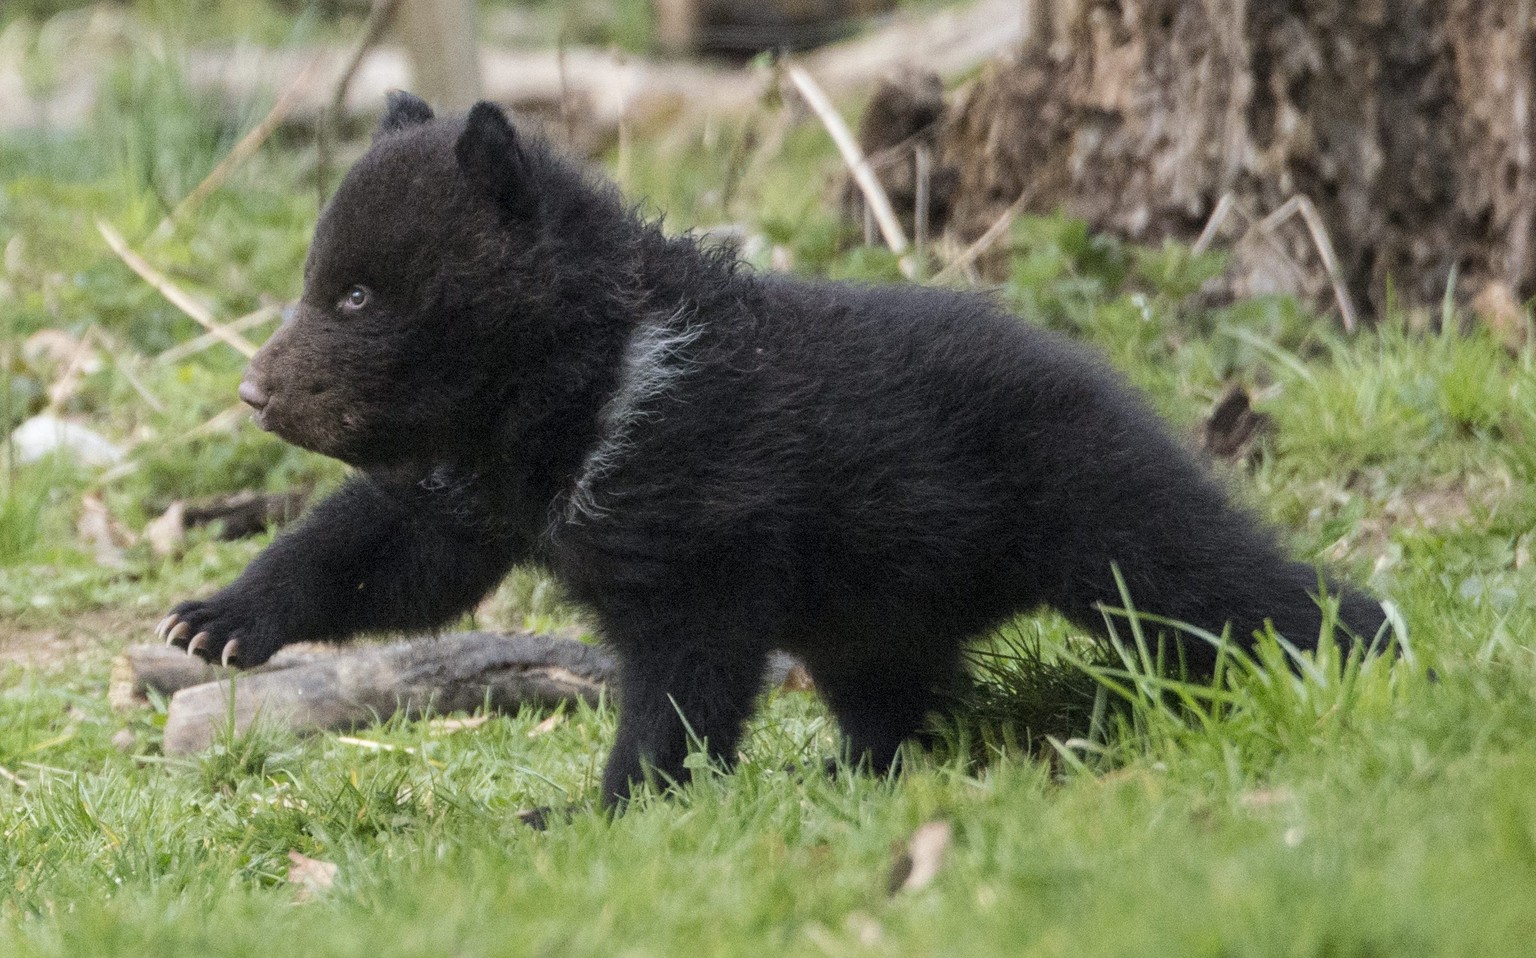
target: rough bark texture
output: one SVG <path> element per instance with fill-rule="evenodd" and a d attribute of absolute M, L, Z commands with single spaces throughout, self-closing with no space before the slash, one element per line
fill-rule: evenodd
<path fill-rule="evenodd" d="M 993 64 L 966 94 L 945 134 L 945 148 L 962 170 L 956 218 L 961 235 L 975 237 L 1026 190 L 1032 211 L 1062 208 L 1106 231 L 1143 241 L 1198 236 L 1223 195 L 1231 193 L 1240 212 L 1223 231 L 1228 239 L 1241 235 L 1243 221 L 1267 214 L 1298 193 L 1312 199 L 1324 218 L 1355 300 L 1379 314 L 1389 283 L 1410 303 L 1438 303 L 1454 265 L 1465 299 L 1500 284 L 1524 298 L 1536 294 L 1536 254 L 1531 250 L 1536 181 L 1533 165 L 1533 0 L 1052 0 L 1045 30 L 1021 56 Z M 1240 244 L 1233 265 L 1237 292 L 1287 291 L 1317 297 L 1329 289 L 1313 244 L 1298 221 L 1277 233 L 1285 254 L 1306 271 L 1275 263 L 1275 243 Z"/>
<path fill-rule="evenodd" d="M 572 640 L 536 634 L 469 633 L 378 647 L 362 647 L 268 671 L 239 674 L 233 681 L 215 680 L 181 689 L 170 699 L 163 745 L 167 755 L 187 754 L 207 748 L 233 722 L 235 732 L 242 732 L 258 719 L 280 723 L 301 732 L 345 728 L 371 723 L 399 712 L 416 717 L 429 709 L 438 713 L 472 710 L 484 705 L 499 711 L 515 711 L 525 704 L 551 707 L 576 698 L 594 704 L 614 673 L 615 663 L 603 650 Z"/>
<path fill-rule="evenodd" d="M 109 704 L 117 711 L 127 711 L 148 705 L 151 693 L 168 698 L 183 689 L 228 678 L 237 670 L 214 665 L 196 656 L 189 656 L 182 648 L 160 644 L 129 646 L 114 661 L 108 691 Z M 301 644 L 284 648 L 264 665 L 243 674 L 249 675 L 276 671 L 347 653 L 348 647 Z"/>

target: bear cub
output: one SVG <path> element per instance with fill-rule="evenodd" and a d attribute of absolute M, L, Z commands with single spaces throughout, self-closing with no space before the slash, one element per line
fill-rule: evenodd
<path fill-rule="evenodd" d="M 681 782 L 691 731 L 717 760 L 731 762 L 773 649 L 799 655 L 836 716 L 851 758 L 884 770 L 960 671 L 963 642 L 1043 603 L 1102 634 L 1102 606 L 1119 607 L 1118 569 L 1138 609 L 1250 643 L 1267 622 L 1302 649 L 1320 639 L 1319 573 L 1282 555 L 1273 535 L 1240 510 L 1123 383 L 1084 349 L 1023 322 L 983 295 L 933 288 L 847 284 L 756 273 L 636 215 L 616 192 L 482 102 L 465 117 L 438 118 L 421 99 L 395 92 L 373 142 L 319 217 L 296 311 L 254 358 L 239 391 L 265 430 L 356 467 L 345 485 L 277 539 L 225 590 L 178 606 L 160 625 L 161 636 L 207 659 L 254 667 L 285 643 L 442 626 L 474 607 L 517 562 L 542 562 L 590 612 L 621 662 L 618 734 L 603 780 L 603 801 L 620 804 L 652 772 Z M 1365 594 L 1326 582 L 1355 638 L 1377 637 L 1384 612 Z M 1210 669 L 1214 648 L 1182 633 L 1171 636 L 1189 668 Z"/>

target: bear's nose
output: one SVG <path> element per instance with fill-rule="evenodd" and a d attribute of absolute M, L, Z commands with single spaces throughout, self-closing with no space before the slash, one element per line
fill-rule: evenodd
<path fill-rule="evenodd" d="M 258 411 L 263 410 L 269 400 L 269 395 L 249 378 L 244 378 L 240 384 L 238 391 L 240 399 Z"/>

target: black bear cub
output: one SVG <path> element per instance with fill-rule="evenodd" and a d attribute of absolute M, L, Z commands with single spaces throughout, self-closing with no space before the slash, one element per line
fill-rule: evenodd
<path fill-rule="evenodd" d="M 181 604 L 160 624 L 163 636 L 208 659 L 256 666 L 287 642 L 441 626 L 474 607 L 517 562 L 543 562 L 589 610 L 622 663 L 618 736 L 603 779 L 604 801 L 621 802 L 650 771 L 681 781 L 692 730 L 718 760 L 732 760 L 772 649 L 799 655 L 840 723 L 850 756 L 883 770 L 962 667 L 962 642 L 1044 603 L 1088 629 L 1103 631 L 1101 604 L 1121 605 L 1116 567 L 1139 609 L 1248 642 L 1267 622 L 1301 648 L 1315 647 L 1322 625 L 1316 570 L 1283 557 L 1272 535 L 1236 507 L 1115 375 L 1083 350 L 1026 324 L 981 295 L 932 288 L 856 285 L 757 274 L 635 215 L 618 194 L 481 102 L 465 117 L 437 118 L 421 99 L 395 93 L 375 138 L 319 219 L 296 312 L 255 357 L 239 391 L 266 430 L 357 467 L 351 479 L 214 596 Z M 1383 626 L 1381 607 L 1353 589 L 1333 587 L 1344 627 L 1368 639 Z M 1211 667 L 1213 648 L 1186 636 L 1180 651 L 1192 668 Z"/>

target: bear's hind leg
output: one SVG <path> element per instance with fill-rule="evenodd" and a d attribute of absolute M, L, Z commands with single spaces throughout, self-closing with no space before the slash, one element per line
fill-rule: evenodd
<path fill-rule="evenodd" d="M 873 773 L 882 774 L 893 765 L 900 745 L 917 734 L 927 714 L 941 704 L 944 692 L 953 688 L 959 675 L 960 645 L 933 641 L 925 646 L 875 649 L 871 654 L 807 662 L 811 677 L 837 719 L 845 740 L 845 756 L 855 766 L 866 765 Z"/>
<path fill-rule="evenodd" d="M 755 645 L 683 639 L 677 635 L 647 639 L 632 635 L 609 635 L 608 640 L 620 653 L 619 725 L 616 741 L 604 772 L 602 800 L 607 807 L 623 804 L 634 788 L 652 776 L 658 785 L 685 782 L 685 760 L 693 742 L 702 742 L 712 760 L 733 765 L 744 722 L 754 707 L 766 661 L 766 650 Z"/>

